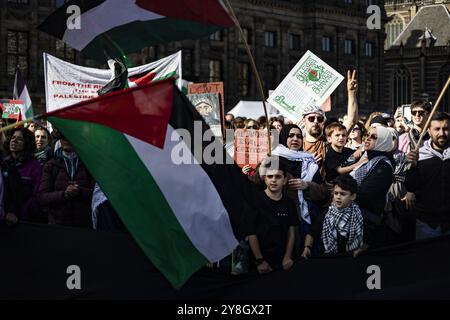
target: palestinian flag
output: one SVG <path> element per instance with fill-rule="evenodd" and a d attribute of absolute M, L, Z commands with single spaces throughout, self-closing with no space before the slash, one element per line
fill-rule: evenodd
<path fill-rule="evenodd" d="M 201 38 L 209 35 L 225 27 L 233 27 L 234 23 L 221 0 L 82 0 L 72 0 L 62 6 L 51 15 L 40 25 L 39 29 L 60 39 L 72 47 L 82 52 L 88 56 L 103 61 L 105 58 L 104 53 L 105 49 L 112 57 L 140 51 L 144 47 L 168 42 Z M 74 5 L 79 7 L 81 12 L 79 19 L 80 26 L 76 26 L 76 21 L 66 12 L 72 12 L 69 7 Z"/>
<path fill-rule="evenodd" d="M 194 143 L 195 139 L 201 138 L 209 128 L 200 115 L 170 79 L 138 88 L 127 89 L 46 114 L 47 119 L 67 137 L 118 213 L 126 227 L 147 256 L 176 288 L 180 288 L 192 274 L 207 263 L 220 260 L 231 253 L 245 233 L 245 220 L 253 211 L 251 201 L 255 188 L 227 156 L 222 144 L 212 136 L 212 142 Z M 202 155 L 211 153 L 212 148 L 216 150 L 218 158 L 231 164 L 206 164 L 202 159 Z"/>
<path fill-rule="evenodd" d="M 32 103 L 27 87 L 19 69 L 16 72 L 13 93 L 13 99 L 18 100 L 22 100 L 23 104 L 20 111 L 20 118 L 24 119 L 33 117 L 33 112 Z"/>

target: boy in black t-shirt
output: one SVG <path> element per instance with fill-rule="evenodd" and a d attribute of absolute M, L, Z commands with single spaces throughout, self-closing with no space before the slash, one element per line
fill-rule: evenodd
<path fill-rule="evenodd" d="M 329 125 L 325 128 L 325 133 L 329 144 L 326 150 L 325 164 L 326 181 L 331 182 L 340 175 L 349 173 L 357 166 L 367 162 L 367 158 L 361 158 L 362 153 L 362 149 L 355 150 L 345 147 L 347 140 L 347 132 L 346 127 L 341 124 L 336 122 Z"/>
<path fill-rule="evenodd" d="M 251 229 L 249 237 L 249 243 L 255 259 L 257 270 L 260 274 L 270 272 L 274 269 L 289 269 L 293 264 L 292 256 L 295 242 L 295 228 L 298 224 L 298 217 L 294 202 L 286 196 L 283 195 L 283 188 L 287 182 L 286 171 L 270 168 L 265 170 L 263 177 L 266 187 L 266 189 L 258 194 L 258 213 L 251 222 Z"/>

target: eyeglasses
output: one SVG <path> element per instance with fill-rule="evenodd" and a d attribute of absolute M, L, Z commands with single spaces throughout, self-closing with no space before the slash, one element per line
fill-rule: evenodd
<path fill-rule="evenodd" d="M 370 138 L 368 139 L 376 140 L 377 139 L 377 135 L 375 134 L 371 134 L 369 135 L 368 136 L 367 134 L 366 139 Z"/>
<path fill-rule="evenodd" d="M 247 126 L 247 129 L 256 129 L 260 128 L 256 125 L 252 125 L 254 126 Z"/>
<path fill-rule="evenodd" d="M 415 116 L 423 116 L 426 112 L 422 110 L 417 110 L 415 111 L 411 111 L 411 114 Z"/>
<path fill-rule="evenodd" d="M 312 123 L 317 119 L 318 124 L 319 123 L 322 123 L 324 121 L 324 117 L 322 116 L 309 116 L 308 115 L 307 120 Z"/>
<path fill-rule="evenodd" d="M 296 134 L 292 133 L 288 135 L 288 138 L 291 138 L 296 137 L 298 139 L 303 139 L 303 138 L 302 134 Z"/>

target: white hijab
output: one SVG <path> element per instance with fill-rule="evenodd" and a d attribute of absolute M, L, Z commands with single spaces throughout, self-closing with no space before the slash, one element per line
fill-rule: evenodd
<path fill-rule="evenodd" d="M 383 126 L 376 126 L 377 134 L 377 140 L 375 146 L 373 150 L 375 151 L 386 152 L 391 152 L 393 148 L 393 140 L 394 134 L 390 129 Z"/>

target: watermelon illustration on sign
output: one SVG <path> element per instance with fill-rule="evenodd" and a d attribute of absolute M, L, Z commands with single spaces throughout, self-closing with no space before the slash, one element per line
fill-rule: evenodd
<path fill-rule="evenodd" d="M 318 68 L 313 70 L 309 68 L 308 69 L 309 73 L 308 74 L 308 79 L 309 81 L 313 81 L 315 82 L 320 80 L 321 75 L 323 67 L 318 67 Z"/>

